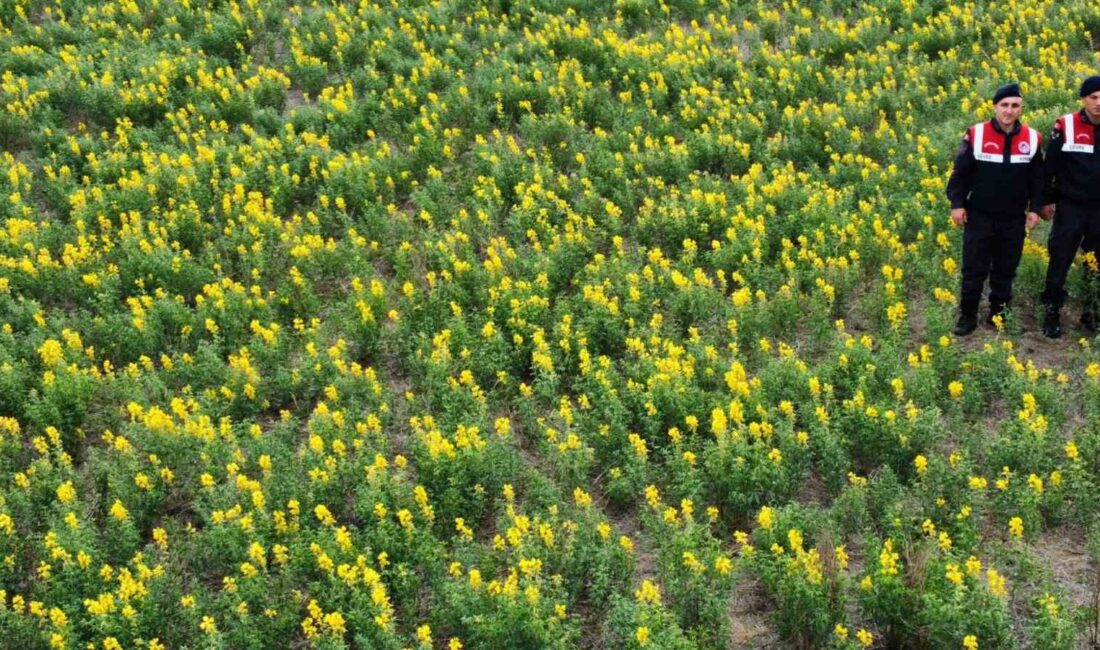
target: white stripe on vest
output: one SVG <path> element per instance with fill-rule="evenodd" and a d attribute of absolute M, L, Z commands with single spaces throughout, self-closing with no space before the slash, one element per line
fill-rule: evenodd
<path fill-rule="evenodd" d="M 997 154 L 989 154 L 984 152 L 984 131 L 985 123 L 980 123 L 973 126 L 974 140 L 972 147 L 974 159 L 994 163 L 999 163 L 1003 162 L 1003 155 L 999 153 Z"/>
<path fill-rule="evenodd" d="M 1094 153 L 1094 144 L 1078 144 L 1076 141 L 1076 113 L 1071 113 L 1063 116 L 1064 132 L 1065 136 L 1062 151 L 1071 152 Z"/>

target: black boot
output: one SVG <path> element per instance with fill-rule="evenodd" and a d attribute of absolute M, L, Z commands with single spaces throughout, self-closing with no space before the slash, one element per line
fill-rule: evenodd
<path fill-rule="evenodd" d="M 1005 315 L 1006 313 L 1007 303 L 990 303 L 989 311 L 985 321 L 986 325 L 993 327 L 995 327 L 995 318 L 1000 316 L 1002 320 L 1002 326 L 1003 328 Z"/>
<path fill-rule="evenodd" d="M 976 329 L 978 317 L 977 316 L 978 308 L 977 304 L 971 303 L 963 303 L 960 307 L 959 315 L 953 330 L 953 333 L 957 336 L 965 336 L 970 334 Z"/>
<path fill-rule="evenodd" d="M 1054 339 L 1060 338 L 1062 334 L 1062 330 L 1060 320 L 1060 310 L 1052 307 L 1047 307 L 1043 322 L 1043 332 L 1046 337 Z"/>

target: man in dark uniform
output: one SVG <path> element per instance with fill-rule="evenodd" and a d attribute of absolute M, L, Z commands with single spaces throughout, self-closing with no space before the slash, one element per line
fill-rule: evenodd
<path fill-rule="evenodd" d="M 962 274 L 959 315 L 953 332 L 960 337 L 969 334 L 976 328 L 981 297 L 987 277 L 990 283 L 988 324 L 993 324 L 995 317 L 1003 314 L 1012 296 L 1012 285 L 1021 256 L 1027 229 L 1034 227 L 1040 218 L 1036 211 L 1041 204 L 1042 172 L 1041 137 L 1038 131 L 1019 122 L 1023 101 L 1019 85 L 1012 83 L 998 88 L 993 97 L 994 119 L 974 125 L 964 134 L 947 187 L 953 224 L 964 227 Z"/>
<path fill-rule="evenodd" d="M 1082 107 L 1079 111 L 1060 116 L 1055 123 L 1044 166 L 1044 182 L 1042 218 L 1054 220 L 1048 241 L 1049 260 L 1044 291 L 1040 299 L 1046 308 L 1043 326 L 1044 334 L 1051 338 L 1061 337 L 1060 310 L 1066 299 L 1065 283 L 1068 272 L 1079 248 L 1088 253 L 1098 254 L 1100 247 L 1100 145 L 1100 83 L 1100 75 L 1086 78 L 1079 89 Z M 1095 268 L 1087 271 L 1090 288 L 1084 300 L 1081 325 L 1094 335 L 1097 329 L 1097 274 Z"/>

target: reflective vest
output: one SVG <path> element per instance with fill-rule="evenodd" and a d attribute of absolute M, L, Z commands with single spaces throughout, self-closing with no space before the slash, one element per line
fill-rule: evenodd
<path fill-rule="evenodd" d="M 1095 130 L 1093 125 L 1085 121 L 1080 112 L 1074 112 L 1058 117 L 1056 128 L 1061 127 L 1064 137 L 1062 152 L 1077 152 L 1090 154 L 1094 152 L 1094 138 Z"/>
<path fill-rule="evenodd" d="M 1092 210 L 1100 209 L 1100 152 L 1095 151 L 1098 127 L 1091 124 L 1080 110 L 1059 117 L 1054 126 L 1056 136 L 1060 136 L 1060 149 L 1046 152 L 1051 162 L 1047 173 L 1046 202 L 1066 202 Z"/>
<path fill-rule="evenodd" d="M 1021 124 L 1020 131 L 1012 137 L 1011 148 L 1006 158 L 1004 148 L 1005 135 L 995 130 L 992 120 L 973 125 L 970 130 L 970 135 L 974 158 L 979 161 L 990 163 L 1030 163 L 1032 159 L 1040 149 L 1041 139 L 1039 132 L 1031 127 Z"/>

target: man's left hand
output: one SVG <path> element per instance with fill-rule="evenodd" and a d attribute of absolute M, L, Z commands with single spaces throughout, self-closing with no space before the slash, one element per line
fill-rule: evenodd
<path fill-rule="evenodd" d="M 1026 221 L 1025 225 L 1028 230 L 1035 228 L 1038 224 L 1041 218 L 1039 214 L 1035 212 L 1028 212 L 1026 215 Z"/>

